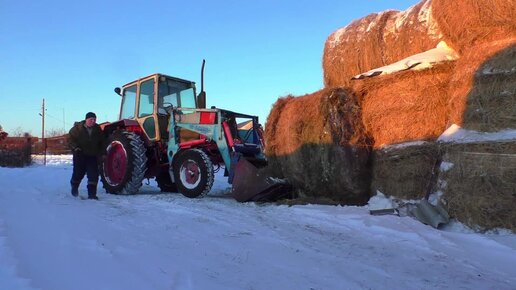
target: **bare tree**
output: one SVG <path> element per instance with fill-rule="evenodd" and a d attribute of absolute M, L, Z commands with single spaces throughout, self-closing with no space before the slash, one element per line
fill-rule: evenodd
<path fill-rule="evenodd" d="M 23 127 L 18 126 L 18 127 L 11 131 L 11 134 L 10 132 L 9 136 L 14 137 L 31 137 L 32 135 L 33 134 L 29 131 L 25 131 L 21 128 Z"/>
<path fill-rule="evenodd" d="M 46 131 L 45 133 L 45 137 L 49 137 L 47 138 L 54 137 L 62 136 L 68 133 L 63 129 L 57 129 L 53 128 L 51 129 Z"/>

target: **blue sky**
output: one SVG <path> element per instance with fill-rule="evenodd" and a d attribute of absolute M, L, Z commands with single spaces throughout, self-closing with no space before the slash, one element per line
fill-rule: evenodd
<path fill-rule="evenodd" d="M 305 0 L 217 1 L 110 1 L 106 0 L 72 1 L 51 1 L 0 0 L 0 125 L 9 133 L 19 128 L 41 137 L 41 106 L 43 97 L 46 103 L 46 129 L 69 129 L 75 121 L 82 120 L 87 111 L 97 112 L 98 122 L 117 120 L 121 98 L 113 92 L 113 88 L 138 78 L 158 72 L 195 81 L 200 85 L 200 69 L 202 58 L 206 59 L 205 84 L 208 105 L 259 116 L 264 124 L 273 103 L 280 97 L 288 94 L 301 95 L 314 92 L 323 87 L 322 56 L 325 40 L 332 32 L 369 13 L 392 9 L 403 10 L 418 2 L 401 0 L 346 1 Z"/>

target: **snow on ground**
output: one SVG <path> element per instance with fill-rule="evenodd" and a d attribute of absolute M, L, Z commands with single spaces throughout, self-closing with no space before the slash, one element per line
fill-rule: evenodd
<path fill-rule="evenodd" d="M 227 196 L 227 186 L 223 177 L 218 174 L 214 189 L 209 196 L 201 199 L 188 199 L 179 194 L 163 194 L 152 184 L 143 186 L 140 194 L 132 196 L 107 195 L 100 188 L 100 201 L 80 200 L 69 195 L 70 160 L 52 158 L 48 166 L 36 165 L 26 168 L 0 168 L 0 289 L 297 289 L 516 289 L 516 235 L 506 232 L 495 234 L 472 233 L 457 223 L 445 230 L 436 230 L 408 217 L 368 215 L 368 207 L 349 207 L 314 205 L 288 207 L 269 204 L 239 203 Z M 81 194 L 85 195 L 84 183 Z"/>

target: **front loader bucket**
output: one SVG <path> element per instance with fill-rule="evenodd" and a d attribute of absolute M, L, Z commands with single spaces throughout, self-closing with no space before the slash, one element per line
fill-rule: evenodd
<path fill-rule="evenodd" d="M 233 197 L 239 202 L 256 201 L 274 201 L 283 198 L 290 197 L 292 193 L 292 187 L 287 181 L 269 176 L 266 172 L 265 168 L 257 168 L 244 158 L 240 158 L 240 160 L 236 163 L 234 173 L 232 192 Z"/>

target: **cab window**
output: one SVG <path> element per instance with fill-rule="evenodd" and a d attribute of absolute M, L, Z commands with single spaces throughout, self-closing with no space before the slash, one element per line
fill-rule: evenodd
<path fill-rule="evenodd" d="M 164 78 L 159 82 L 158 97 L 158 107 L 162 108 L 166 108 L 172 106 L 176 107 L 191 108 L 196 108 L 196 101 L 195 96 L 194 87 L 191 83 L 187 83 L 179 81 L 172 79 L 168 79 Z"/>
<path fill-rule="evenodd" d="M 150 79 L 141 83 L 140 88 L 140 94 L 139 111 L 138 117 L 143 117 L 148 116 L 153 114 L 154 108 L 154 79 Z"/>
<path fill-rule="evenodd" d="M 122 104 L 120 116 L 120 119 L 130 119 L 134 118 L 135 114 L 136 100 L 136 85 L 134 85 L 124 89 Z"/>
<path fill-rule="evenodd" d="M 188 88 L 188 89 L 183 90 L 180 92 L 181 102 L 181 107 L 186 108 L 196 108 L 195 97 L 194 92 L 192 88 Z"/>

